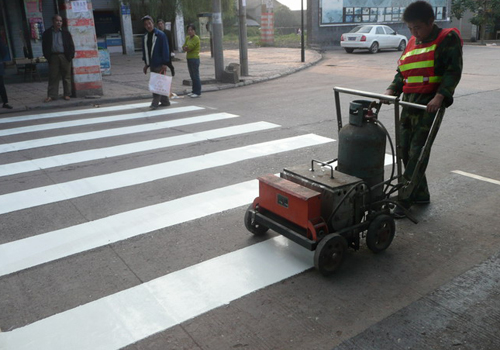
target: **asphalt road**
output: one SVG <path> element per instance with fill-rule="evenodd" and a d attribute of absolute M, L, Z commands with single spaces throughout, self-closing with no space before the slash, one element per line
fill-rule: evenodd
<path fill-rule="evenodd" d="M 475 298 L 476 294 L 455 293 L 477 287 L 485 304 L 497 310 L 499 279 L 496 266 L 500 244 L 498 205 L 500 189 L 498 102 L 500 49 L 495 47 L 465 46 L 465 72 L 456 93 L 456 102 L 447 112 L 433 149 L 428 170 L 432 204 L 413 210 L 420 222 L 398 221 L 396 239 L 387 251 L 376 256 L 364 246 L 357 252 L 351 251 L 339 272 L 327 279 L 312 269 L 312 254 L 271 232 L 259 239 L 245 230 L 242 219 L 249 203 L 257 196 L 256 178 L 299 163 L 307 166 L 311 158 L 330 159 L 337 155 L 337 137 L 332 88 L 337 86 L 382 93 L 392 79 L 399 52 L 345 54 L 342 50 L 328 52 L 318 65 L 288 77 L 246 87 L 205 94 L 199 99 L 180 99 L 160 113 L 148 113 L 147 101 L 128 101 L 119 105 L 142 103 L 120 111 L 96 109 L 85 115 L 87 108 L 19 114 L 0 119 L 0 306 L 0 349 L 331 349 L 338 346 L 342 349 L 499 349 L 500 341 L 489 329 L 498 325 L 496 312 L 487 321 L 479 314 L 466 320 L 473 329 L 483 329 L 484 337 L 457 332 L 451 337 L 438 335 L 449 326 L 445 317 L 432 314 L 436 306 Z M 432 325 L 432 331 L 397 331 L 406 322 Z M 384 106 L 379 116 L 389 130 L 393 130 L 392 108 Z M 435 293 L 450 285 L 458 286 L 450 294 Z M 352 96 L 342 96 L 344 114 Z M 395 335 L 376 345 L 380 334 Z M 492 279 L 477 278 L 491 273 Z"/>

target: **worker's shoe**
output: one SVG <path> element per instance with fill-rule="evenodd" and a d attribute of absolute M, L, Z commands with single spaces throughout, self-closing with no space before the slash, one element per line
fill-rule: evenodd
<path fill-rule="evenodd" d="M 417 199 L 413 201 L 413 204 L 417 204 L 422 205 L 428 204 L 430 203 L 430 199 L 428 196 L 427 198 Z"/>
<path fill-rule="evenodd" d="M 150 107 L 151 110 L 156 110 L 158 107 L 158 105 L 155 105 L 151 104 Z"/>
<path fill-rule="evenodd" d="M 13 109 L 13 107 L 7 103 L 3 103 L 3 104 L 2 108 L 11 109 Z"/>

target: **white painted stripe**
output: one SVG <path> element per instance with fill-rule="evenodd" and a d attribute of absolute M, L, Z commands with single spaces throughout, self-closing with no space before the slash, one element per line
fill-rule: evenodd
<path fill-rule="evenodd" d="M 52 118 L 56 118 L 68 116 L 74 116 L 87 114 L 104 113 L 121 111 L 131 109 L 142 108 L 150 106 L 151 102 L 143 102 L 145 103 L 140 103 L 124 105 L 112 106 L 106 107 L 92 108 L 77 110 L 62 111 L 58 112 L 39 114 L 19 116 L 4 118 L 0 118 L 0 124 L 5 123 L 20 122 L 34 120 L 39 120 Z M 178 103 L 172 101 L 170 103 Z"/>
<path fill-rule="evenodd" d="M 181 145 L 197 142 L 201 142 L 219 138 L 266 130 L 279 127 L 279 125 L 265 122 L 257 122 L 248 124 L 241 125 L 205 131 L 189 134 L 122 145 L 59 155 L 15 163 L 3 164 L 0 165 L 0 176 L 5 176 L 54 167 L 113 157 Z"/>
<path fill-rule="evenodd" d="M 335 140 L 312 134 L 299 136 L 210 153 L 205 155 L 172 161 L 93 177 L 11 193 L 0 196 L 0 214 L 70 199 L 114 189 L 136 185 L 186 173 L 227 165 L 241 161 L 306 147 L 318 145 L 334 141 Z"/>
<path fill-rule="evenodd" d="M 184 107 L 171 108 L 121 115 L 109 116 L 75 120 L 39 125 L 35 125 L 15 128 L 0 130 L 0 136 L 8 136 L 17 134 L 34 132 L 48 130 L 67 128 L 79 126 L 100 124 L 105 123 L 128 120 L 152 117 L 169 115 L 174 114 L 201 110 L 205 108 L 194 106 L 186 106 Z"/>
<path fill-rule="evenodd" d="M 493 179 L 470 173 L 461 171 L 460 170 L 456 170 L 451 172 L 468 177 L 483 181 L 498 185 L 500 185 L 500 181 L 498 180 Z"/>
<path fill-rule="evenodd" d="M 393 159 L 391 154 L 385 154 L 384 162 L 384 166 L 390 165 L 393 164 Z M 330 165 L 333 166 L 335 168 L 338 164 L 337 160 Z"/>
<path fill-rule="evenodd" d="M 15 272 L 68 256 L 116 242 L 157 230 L 231 209 L 250 203 L 258 196 L 258 180 L 249 181 L 185 197 L 170 201 L 125 212 L 96 220 L 0 245 L 0 276 Z"/>
<path fill-rule="evenodd" d="M 0 153 L 16 151 L 34 148 L 80 141 L 92 140 L 102 138 L 107 138 L 111 137 L 163 129 L 200 123 L 210 122 L 219 120 L 240 117 L 237 115 L 226 113 L 216 113 L 203 116 L 179 119 L 156 123 L 147 124 L 103 130 L 91 132 L 64 135 L 47 138 L 23 141 L 7 144 L 0 145 Z"/>
<path fill-rule="evenodd" d="M 265 241 L 186 268 L 134 287 L 9 332 L 0 333 L 0 342 L 6 349 L 27 350 L 48 350 L 57 349 L 88 350 L 108 350 L 119 349 L 159 332 L 167 329 L 263 288 L 300 273 L 312 267 L 313 253 L 280 236 Z"/>

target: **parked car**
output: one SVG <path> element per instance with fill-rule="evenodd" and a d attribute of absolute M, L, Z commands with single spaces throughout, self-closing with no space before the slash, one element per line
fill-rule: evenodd
<path fill-rule="evenodd" d="M 347 33 L 342 34 L 340 43 L 347 53 L 351 53 L 356 49 L 368 49 L 372 54 L 376 53 L 381 49 L 397 49 L 402 52 L 406 47 L 408 41 L 406 37 L 397 33 L 391 28 L 385 25 L 360 25 L 362 26 L 357 26 Z"/>

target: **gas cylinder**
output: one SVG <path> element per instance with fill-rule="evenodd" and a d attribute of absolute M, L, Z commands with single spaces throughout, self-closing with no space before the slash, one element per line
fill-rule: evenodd
<path fill-rule="evenodd" d="M 372 200 L 380 199 L 383 195 L 383 186 L 372 187 L 384 181 L 384 167 L 386 144 L 386 135 L 383 129 L 377 122 L 376 115 L 370 108 L 371 101 L 361 100 L 355 100 L 350 103 L 349 116 L 349 124 L 345 125 L 339 132 L 338 155 L 338 165 L 337 170 L 343 173 L 360 178 L 365 181 L 372 190 Z"/>

